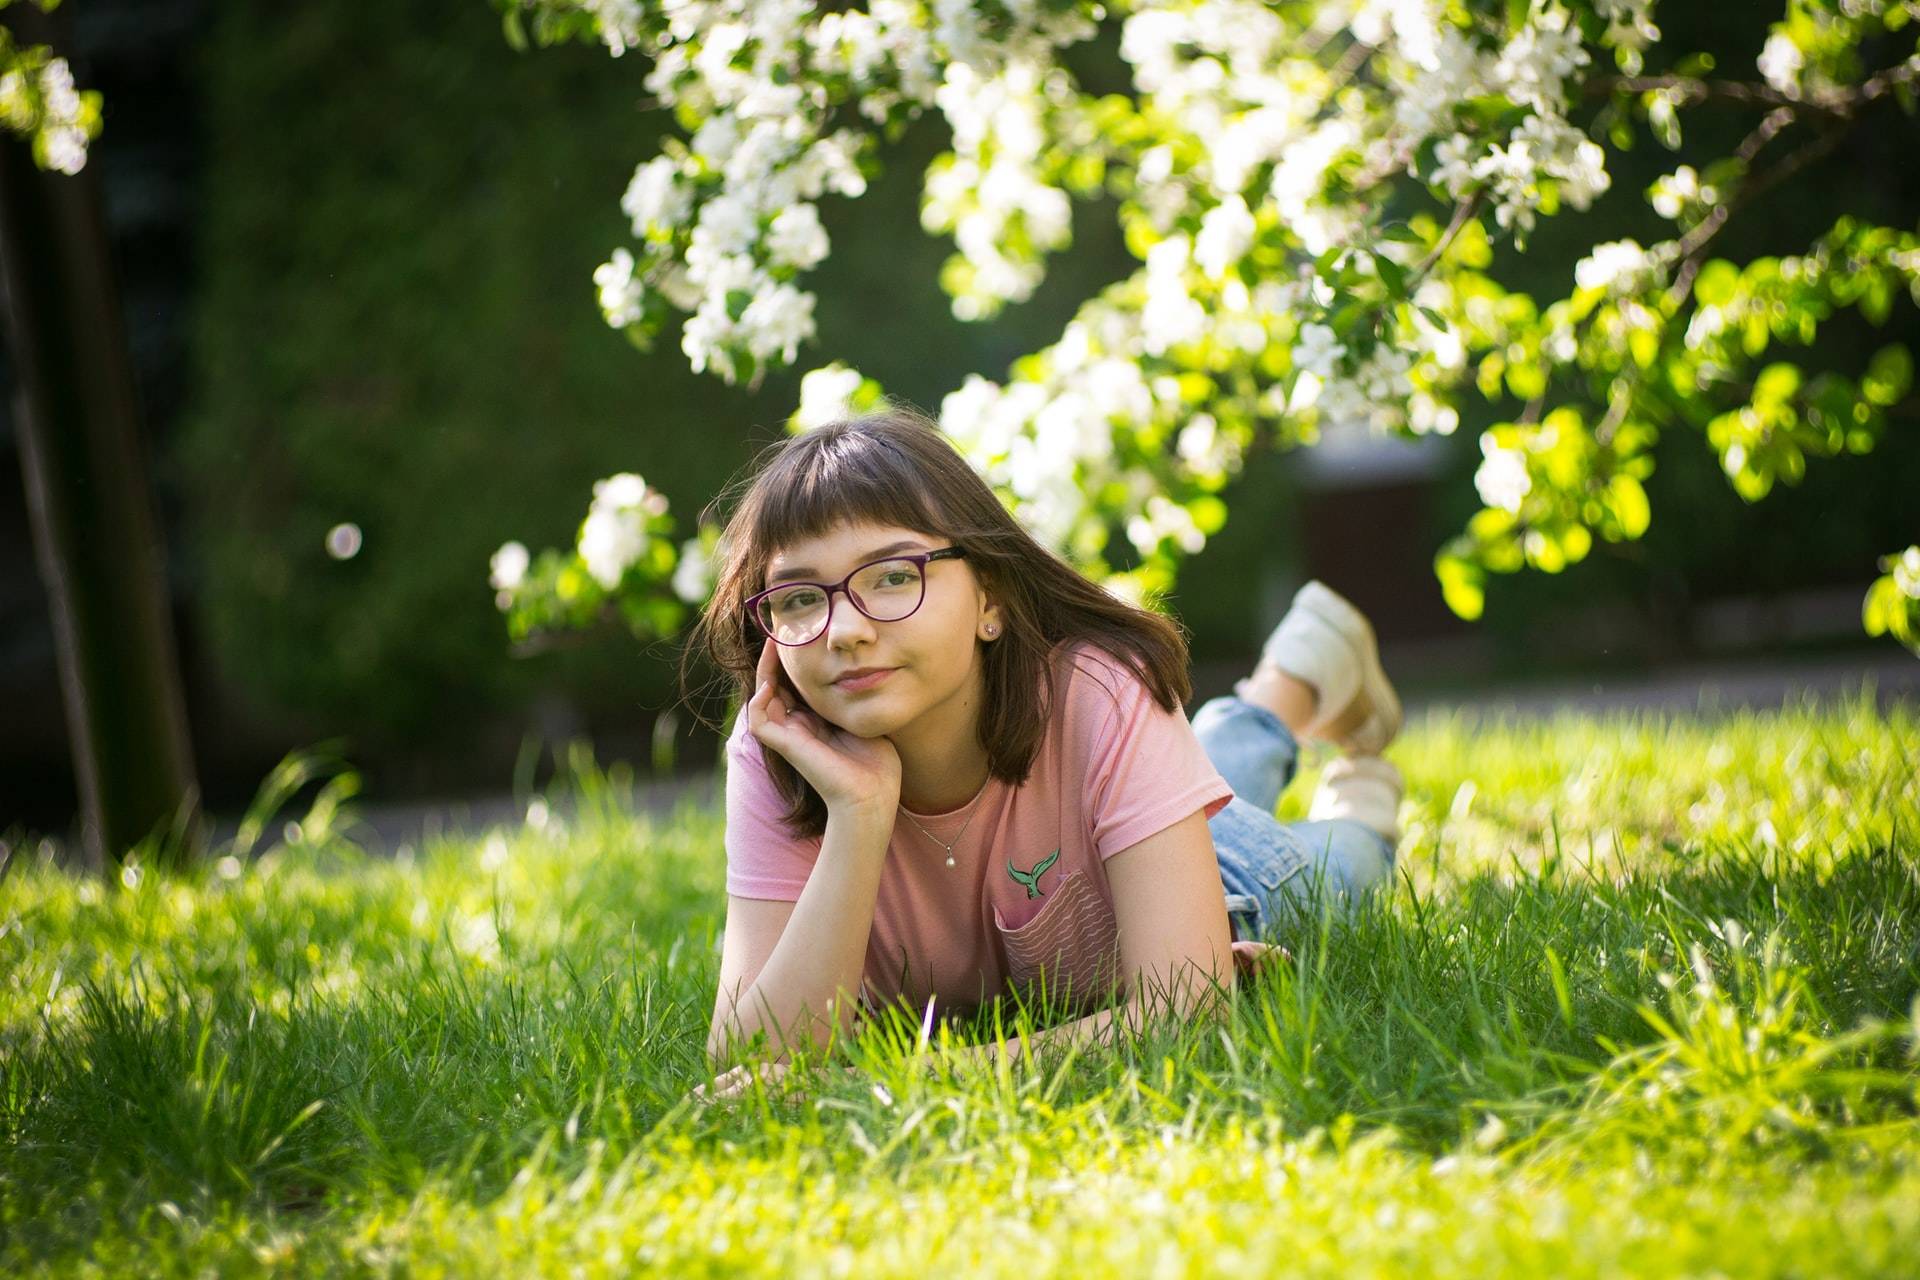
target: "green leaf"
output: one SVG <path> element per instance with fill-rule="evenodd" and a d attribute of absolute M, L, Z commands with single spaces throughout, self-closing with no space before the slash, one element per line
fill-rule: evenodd
<path fill-rule="evenodd" d="M 1757 409 L 1787 404 L 1802 385 L 1802 374 L 1798 367 L 1789 363 L 1777 362 L 1764 368 L 1756 379 L 1752 400 Z"/>
<path fill-rule="evenodd" d="M 1399 264 L 1382 255 L 1374 255 L 1374 262 L 1382 280 L 1386 285 L 1392 298 L 1396 300 L 1408 297 L 1407 279 L 1405 271 Z"/>
<path fill-rule="evenodd" d="M 1643 326 L 1635 326 L 1628 331 L 1628 345 L 1631 356 L 1637 365 L 1642 368 L 1648 368 L 1653 364 L 1658 354 L 1660 342 L 1658 334 L 1651 328 Z"/>
<path fill-rule="evenodd" d="M 1458 556 L 1443 552 L 1435 559 L 1435 570 L 1446 604 L 1458 616 L 1467 621 L 1477 620 L 1484 612 L 1484 573 L 1478 566 Z"/>
<path fill-rule="evenodd" d="M 1204 495 L 1187 504 L 1189 511 L 1193 517 L 1196 525 L 1202 532 L 1210 536 L 1220 531 L 1227 519 L 1228 509 L 1223 501 L 1211 495 Z"/>
<path fill-rule="evenodd" d="M 1912 358 L 1904 346 L 1894 344 L 1882 348 L 1872 357 L 1860 385 L 1862 395 L 1870 403 L 1884 407 L 1895 405 L 1905 398 L 1912 385 Z"/>
<path fill-rule="evenodd" d="M 1897 586 L 1890 575 L 1881 578 L 1872 583 L 1863 601 L 1863 627 L 1868 635 L 1875 636 L 1886 634 L 1891 630 L 1903 604 Z"/>
<path fill-rule="evenodd" d="M 1645 533 L 1650 523 L 1650 505 L 1644 488 L 1637 479 L 1627 475 L 1614 475 L 1608 486 L 1609 504 L 1625 538 L 1637 539 Z"/>
<path fill-rule="evenodd" d="M 1704 265 L 1695 279 L 1694 292 L 1697 299 L 1702 305 L 1723 306 L 1732 301 L 1736 294 L 1740 280 L 1740 271 L 1732 263 L 1722 259 L 1714 259 Z"/>

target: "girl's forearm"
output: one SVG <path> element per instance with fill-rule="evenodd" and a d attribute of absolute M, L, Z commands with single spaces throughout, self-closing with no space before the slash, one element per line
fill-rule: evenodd
<path fill-rule="evenodd" d="M 1078 1019 L 1037 1030 L 1027 1037 L 1016 1033 L 1000 1040 L 966 1046 L 961 1052 L 969 1062 L 991 1066 L 1003 1059 L 1009 1064 L 1040 1048 L 1110 1046 L 1121 1031 L 1136 1032 L 1149 1020 L 1146 1003 L 1137 992 L 1126 1000 Z M 1216 1022 L 1227 1016 L 1229 1001 L 1219 997 L 1232 991 L 1233 973 L 1229 968 L 1220 994 L 1202 982 L 1189 986 L 1173 1002 L 1176 1015 L 1187 1020 L 1203 1017 Z M 1168 1002 L 1163 998 L 1157 1003 L 1164 1008 Z"/>
<path fill-rule="evenodd" d="M 818 858 L 780 938 L 753 984 L 735 996 L 710 1031 L 709 1056 L 720 1059 L 734 1040 L 744 1041 L 763 1029 L 782 1060 L 792 1045 L 823 1046 L 835 1029 L 847 1030 L 853 1019 L 891 826 L 890 817 L 830 816 Z"/>

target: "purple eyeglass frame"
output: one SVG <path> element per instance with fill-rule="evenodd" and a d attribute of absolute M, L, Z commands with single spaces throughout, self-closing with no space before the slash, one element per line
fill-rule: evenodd
<path fill-rule="evenodd" d="M 950 559 L 964 559 L 968 553 L 961 546 L 949 547 L 923 553 L 903 553 L 883 556 L 857 566 L 837 584 L 801 580 L 781 583 L 753 595 L 744 602 L 744 609 L 754 626 L 775 643 L 784 647 L 803 647 L 816 641 L 830 629 L 835 592 L 843 593 L 859 612 L 876 622 L 900 621 L 912 616 L 924 603 L 926 588 L 925 572 L 928 562 Z M 850 589 L 851 578 L 873 565 L 892 561 L 908 561 L 916 563 L 922 575 L 922 596 L 914 609 L 896 619 L 877 619 L 865 610 Z M 757 607 L 762 599 L 777 592 L 800 586 L 814 586 L 827 593 L 827 613 L 819 632 L 804 642 L 791 643 L 779 640 L 758 618 Z"/>

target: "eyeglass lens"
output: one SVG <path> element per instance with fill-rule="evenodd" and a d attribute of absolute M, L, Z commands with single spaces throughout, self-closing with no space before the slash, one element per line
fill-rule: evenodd
<path fill-rule="evenodd" d="M 919 565 L 910 560 L 885 560 L 859 568 L 849 581 L 849 592 L 856 606 L 874 621 L 895 621 L 907 617 L 919 607 L 924 593 L 924 579 Z M 809 642 L 825 629 L 830 611 L 830 592 L 817 584 L 802 583 L 773 591 L 759 600 L 757 608 L 759 622 L 781 644 L 797 645 Z"/>

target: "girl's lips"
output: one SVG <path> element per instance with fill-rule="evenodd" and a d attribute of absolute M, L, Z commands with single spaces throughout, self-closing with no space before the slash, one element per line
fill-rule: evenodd
<path fill-rule="evenodd" d="M 885 669 L 854 677 L 847 678 L 834 682 L 834 687 L 844 692 L 859 692 L 877 687 L 894 673 L 894 669 Z"/>

